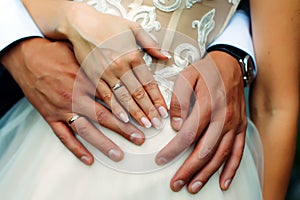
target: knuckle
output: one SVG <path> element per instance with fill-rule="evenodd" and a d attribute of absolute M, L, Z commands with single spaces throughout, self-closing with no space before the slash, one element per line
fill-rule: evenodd
<path fill-rule="evenodd" d="M 69 138 L 67 134 L 57 134 L 57 136 L 62 143 L 66 146 L 67 146 L 67 141 L 68 143 Z"/>
<path fill-rule="evenodd" d="M 96 117 L 97 121 L 101 123 L 102 122 L 106 119 L 107 115 L 107 112 L 104 110 L 100 110 L 96 112 Z"/>
<path fill-rule="evenodd" d="M 144 88 L 148 91 L 150 91 L 158 89 L 158 85 L 157 82 L 153 80 L 154 81 L 152 81 L 148 83 L 144 84 Z"/>
<path fill-rule="evenodd" d="M 80 126 L 76 127 L 77 134 L 84 138 L 85 138 L 89 135 L 89 131 L 87 126 Z"/>
<path fill-rule="evenodd" d="M 142 62 L 141 54 L 137 51 L 133 51 L 133 52 L 128 53 L 127 58 L 129 59 L 130 63 L 134 64 L 135 65 L 141 64 Z"/>
<path fill-rule="evenodd" d="M 223 150 L 221 154 L 221 156 L 223 159 L 227 159 L 230 155 L 231 153 L 231 149 L 229 148 L 227 148 Z"/>
<path fill-rule="evenodd" d="M 124 60 L 122 58 L 121 56 L 121 58 L 114 60 L 109 67 L 108 70 L 111 70 L 113 72 L 117 72 L 119 74 L 125 74 L 127 70 L 128 69 L 124 66 L 123 62 L 124 64 Z"/>
<path fill-rule="evenodd" d="M 130 94 L 126 92 L 119 94 L 118 97 L 119 101 L 123 103 L 124 104 L 126 104 L 130 102 L 131 98 L 132 98 Z"/>
<path fill-rule="evenodd" d="M 170 109 L 171 107 L 172 112 L 177 113 L 181 113 L 182 110 L 188 110 L 189 106 L 188 103 L 180 103 L 177 98 L 176 98 L 172 99 L 172 100 L 170 104 Z"/>
<path fill-rule="evenodd" d="M 182 140 L 180 141 L 184 146 L 188 146 L 192 144 L 194 142 L 196 135 L 196 133 L 192 131 L 187 131 L 183 133 Z"/>
<path fill-rule="evenodd" d="M 144 88 L 143 87 L 139 87 L 133 92 L 132 96 L 133 94 L 133 96 L 136 100 L 140 100 L 140 99 L 144 98 L 145 94 L 146 94 Z"/>
<path fill-rule="evenodd" d="M 59 108 L 70 109 L 73 103 L 76 103 L 74 102 L 73 101 L 73 96 L 72 92 L 62 89 L 53 89 L 56 90 L 56 97 L 52 97 L 50 101 L 51 101 Z"/>
<path fill-rule="evenodd" d="M 106 102 L 110 102 L 112 98 L 112 93 L 108 92 L 104 92 L 102 95 L 103 100 Z"/>

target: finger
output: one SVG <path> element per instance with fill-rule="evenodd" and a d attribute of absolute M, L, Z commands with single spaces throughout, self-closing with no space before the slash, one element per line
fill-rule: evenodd
<path fill-rule="evenodd" d="M 152 124 L 155 128 L 160 129 L 162 125 L 161 117 L 160 116 L 156 108 L 153 104 L 147 93 L 144 88 L 136 78 L 136 77 L 131 70 L 126 73 L 122 75 L 124 76 L 120 77 L 120 78 L 122 82 L 126 85 L 126 87 L 131 95 L 135 101 L 139 106 L 141 109 L 151 121 Z"/>
<path fill-rule="evenodd" d="M 210 95 L 205 85 L 198 82 L 204 83 L 199 79 L 195 88 L 196 94 L 195 93 L 196 98 L 196 102 L 195 102 L 191 112 L 187 119 L 183 123 L 182 127 L 173 139 L 157 154 L 156 159 L 157 164 L 162 165 L 172 160 L 193 143 L 197 140 L 197 139 L 207 126 L 211 119 L 211 112 L 212 112 L 210 99 Z M 187 74 L 193 74 L 192 72 Z"/>
<path fill-rule="evenodd" d="M 142 126 L 148 128 L 150 128 L 152 125 L 145 113 L 143 112 L 134 100 L 128 91 L 125 86 L 123 86 L 114 91 L 114 94 L 118 100 L 123 106 L 138 123 Z"/>
<path fill-rule="evenodd" d="M 203 137 L 196 146 L 196 147 L 192 153 L 176 173 L 172 179 L 170 185 L 171 183 L 171 189 L 174 191 L 178 191 L 195 175 L 198 170 L 203 168 L 210 160 L 213 156 L 214 155 L 218 145 L 218 141 L 213 145 L 209 147 L 209 151 L 204 154 L 201 152 L 202 148 L 202 146 L 207 142 L 207 138 L 214 130 L 215 132 L 214 126 L 219 126 L 214 122 L 210 122 L 209 126 L 205 132 L 204 136 Z"/>
<path fill-rule="evenodd" d="M 133 22 L 129 22 L 130 24 L 131 29 L 136 39 L 136 40 L 139 44 L 144 49 L 152 56 L 158 59 L 167 59 L 171 58 L 171 55 L 166 51 L 161 51 L 161 49 L 158 44 L 140 25 L 140 24 Z"/>
<path fill-rule="evenodd" d="M 190 107 L 191 98 L 193 93 L 194 87 L 197 81 L 197 76 L 192 67 L 188 67 L 187 69 L 181 72 L 175 82 L 171 100 L 170 107 L 171 124 L 174 130 L 180 130 L 181 127 L 188 114 Z"/>
<path fill-rule="evenodd" d="M 191 166 L 187 166 L 191 163 L 188 163 L 188 162 L 184 165 L 194 169 L 190 170 L 194 172 L 193 177 L 193 178 L 190 182 L 188 186 L 188 190 L 189 192 L 194 194 L 198 192 L 207 182 L 210 178 L 224 163 L 227 160 L 231 153 L 233 140 L 234 140 L 235 134 L 232 132 L 224 135 L 215 153 L 209 161 L 203 168 L 199 168 Z M 188 169 L 183 168 L 175 175 L 175 179 L 176 181 L 178 175 L 178 178 L 186 180 L 190 180 L 192 177 L 185 177 L 183 171 Z"/>
<path fill-rule="evenodd" d="M 184 123 L 181 129 L 171 141 L 158 153 L 156 157 L 156 161 L 158 165 L 163 165 L 171 161 L 172 160 L 186 149 L 191 146 L 192 143 L 195 142 L 206 127 L 209 121 L 210 121 L 210 117 L 205 116 L 209 116 L 209 111 L 210 113 L 209 107 L 205 106 L 204 104 L 203 109 L 200 113 L 200 107 L 199 102 L 196 102 L 191 113 Z"/>
<path fill-rule="evenodd" d="M 115 116 L 119 117 L 117 118 L 119 119 L 126 123 L 129 122 L 129 117 L 126 112 L 116 99 L 108 85 L 102 80 L 100 79 L 97 86 L 97 90 L 100 96 L 100 100 L 101 98 L 108 106 L 111 109 Z"/>
<path fill-rule="evenodd" d="M 81 116 L 72 123 L 70 125 L 73 131 L 88 142 L 95 147 L 105 154 L 108 157 L 114 161 L 119 161 L 123 158 L 124 154 L 120 148 L 104 135 L 89 122 L 86 118 Z"/>
<path fill-rule="evenodd" d="M 149 128 L 153 125 L 157 128 L 161 128 L 161 120 L 157 111 L 155 107 L 152 103 L 149 97 L 135 75 L 134 75 L 128 62 L 124 62 L 120 63 L 120 58 L 110 65 L 112 69 L 120 69 L 114 71 L 118 72 L 114 75 L 111 70 L 110 72 L 108 69 L 104 77 L 103 75 L 103 79 L 112 89 L 114 94 L 118 100 L 122 105 L 140 125 Z M 131 57 L 140 57 L 139 53 L 136 55 L 135 53 L 129 53 L 125 55 L 130 57 L 133 54 L 135 55 Z"/>
<path fill-rule="evenodd" d="M 226 161 L 225 165 L 220 177 L 220 186 L 222 190 L 227 190 L 229 187 L 233 179 L 240 164 L 243 154 L 243 152 L 245 144 L 245 132 L 243 132 L 239 134 L 238 133 L 233 144 L 233 149 L 228 161 Z"/>
<path fill-rule="evenodd" d="M 131 124 L 129 123 L 125 123 L 119 120 L 108 110 L 102 105 L 96 102 L 92 99 L 86 96 L 80 98 L 80 102 L 76 102 L 77 105 L 73 105 L 73 112 L 79 113 L 85 116 L 99 124 L 121 135 L 122 136 L 135 144 L 140 145 L 144 142 L 145 137 L 143 133 L 137 128 Z"/>
<path fill-rule="evenodd" d="M 93 163 L 94 159 L 90 152 L 77 140 L 73 133 L 70 129 L 65 123 L 61 122 L 53 122 L 49 124 L 56 135 L 65 146 L 79 159 L 84 163 L 88 165 L 90 165 Z"/>
<path fill-rule="evenodd" d="M 142 85 L 149 96 L 152 102 L 155 106 L 159 112 L 160 116 L 164 118 L 168 117 L 167 106 L 164 99 L 163 95 L 161 93 L 157 83 L 154 78 L 153 75 L 146 65 L 143 59 L 141 58 L 140 58 L 131 63 L 134 73 Z"/>

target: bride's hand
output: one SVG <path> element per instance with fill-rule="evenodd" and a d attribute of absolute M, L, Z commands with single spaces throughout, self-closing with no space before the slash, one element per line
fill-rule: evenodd
<path fill-rule="evenodd" d="M 7 68 L 19 85 L 28 99 L 40 113 L 51 127 L 56 135 L 71 152 L 82 161 L 89 165 L 93 163 L 93 157 L 89 151 L 79 142 L 73 133 L 74 132 L 89 142 L 113 160 L 118 161 L 122 159 L 123 153 L 121 149 L 97 129 L 89 120 L 91 120 L 118 133 L 135 144 L 140 145 L 144 142 L 144 134 L 138 129 L 132 125 L 123 123 L 114 117 L 109 110 L 96 101 L 94 97 L 96 89 L 80 69 L 71 49 L 64 42 L 51 42 L 45 39 L 39 38 L 32 38 L 23 41 L 10 49 L 2 55 L 1 61 Z M 77 115 L 81 116 L 72 123 L 68 123 L 71 118 Z M 105 94 L 109 88 L 104 88 L 100 91 Z M 96 94 L 100 99 L 103 94 L 100 95 Z"/>
<path fill-rule="evenodd" d="M 121 17 L 100 13 L 90 6 L 80 5 L 79 8 L 75 5 L 72 9 L 68 18 L 70 19 L 67 30 L 69 38 L 72 43 L 76 57 L 87 75 L 100 92 L 102 84 L 99 84 L 99 80 L 103 80 L 111 89 L 118 100 L 140 125 L 148 128 L 152 125 L 156 128 L 161 128 L 161 116 L 166 118 L 167 112 L 166 105 L 152 74 L 146 65 L 138 48 L 137 43 L 151 55 L 159 59 L 168 59 L 161 51 L 155 41 L 142 29 L 138 23 L 132 22 Z M 122 119 L 120 115 L 125 113 L 123 112 L 115 113 Z"/>
<path fill-rule="evenodd" d="M 227 190 L 234 176 L 242 157 L 247 123 L 242 76 L 241 71 L 236 59 L 225 53 L 221 52 L 211 52 L 202 60 L 189 66 L 183 71 L 175 82 L 170 111 L 172 127 L 179 132 L 171 142 L 158 153 L 157 158 L 158 164 L 164 164 L 170 161 L 195 142 L 195 149 L 176 173 L 171 181 L 171 189 L 178 192 L 186 183 L 190 193 L 197 193 L 217 170 L 225 163 L 220 178 L 220 186 L 223 190 Z M 195 96 L 195 102 L 189 115 L 190 99 L 186 96 Z"/>
<path fill-rule="evenodd" d="M 164 99 L 152 74 L 142 58 L 142 54 L 138 47 L 138 45 L 149 54 L 158 59 L 168 59 L 168 54 L 161 52 L 156 42 L 142 28 L 139 24 L 117 16 L 101 13 L 85 3 L 65 1 L 56 1 L 52 3 L 47 2 L 49 10 L 55 11 L 53 13 L 42 7 L 45 3 L 39 7 L 35 7 L 31 5 L 38 5 L 39 1 L 29 0 L 25 0 L 26 5 L 42 32 L 48 37 L 58 39 L 68 39 L 72 44 L 77 59 L 87 76 L 100 92 L 103 85 L 110 87 L 118 102 L 107 102 L 113 112 L 117 117 L 125 122 L 129 121 L 128 113 L 121 110 L 116 110 L 112 104 L 120 103 L 140 125 L 148 128 L 152 125 L 157 128 L 161 128 L 161 117 L 168 117 L 167 108 Z M 48 14 L 34 12 L 39 8 Z M 28 4 L 32 1 L 35 3 Z"/>

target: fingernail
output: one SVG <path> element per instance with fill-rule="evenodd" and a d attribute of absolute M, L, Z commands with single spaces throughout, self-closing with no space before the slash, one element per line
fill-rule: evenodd
<path fill-rule="evenodd" d="M 130 136 L 130 140 L 134 142 L 136 144 L 142 144 L 143 142 L 143 138 L 141 134 L 137 133 L 132 133 Z"/>
<path fill-rule="evenodd" d="M 159 112 L 162 118 L 167 118 L 168 116 L 168 111 L 164 108 L 166 107 L 160 106 L 158 109 Z"/>
<path fill-rule="evenodd" d="M 226 180 L 224 186 L 225 186 L 225 190 L 227 190 L 229 187 L 231 183 L 231 179 L 227 179 L 229 180 Z"/>
<path fill-rule="evenodd" d="M 162 124 L 160 120 L 159 119 L 155 117 L 155 119 L 154 117 L 151 121 L 153 125 L 156 129 L 161 129 L 162 128 Z"/>
<path fill-rule="evenodd" d="M 173 57 L 166 51 L 164 50 L 161 50 L 161 53 L 167 57 L 169 59 Z"/>
<path fill-rule="evenodd" d="M 129 122 L 129 118 L 127 114 L 123 112 L 122 111 L 119 115 L 120 118 L 123 122 L 128 123 Z"/>
<path fill-rule="evenodd" d="M 179 180 L 175 181 L 173 186 L 175 191 L 179 191 L 184 185 L 186 183 L 182 180 Z"/>
<path fill-rule="evenodd" d="M 121 152 L 115 149 L 111 149 L 110 151 L 109 149 L 108 155 L 112 160 L 116 161 L 120 161 L 121 157 Z"/>
<path fill-rule="evenodd" d="M 145 117 L 143 117 L 142 116 L 141 121 L 144 125 L 146 128 L 150 128 L 152 125 L 150 121 Z"/>
<path fill-rule="evenodd" d="M 162 165 L 164 165 L 168 162 L 166 158 L 162 157 L 161 157 L 157 159 L 157 164 L 161 166 Z"/>
<path fill-rule="evenodd" d="M 203 184 L 202 182 L 198 181 L 197 181 L 193 183 L 191 187 L 192 192 L 195 193 L 196 193 L 202 188 Z"/>
<path fill-rule="evenodd" d="M 173 117 L 172 120 L 172 124 L 174 129 L 176 130 L 180 130 L 181 127 L 183 122 L 182 118 L 177 117 Z"/>
<path fill-rule="evenodd" d="M 86 163 L 84 164 L 89 164 L 90 162 L 90 158 L 89 157 L 84 155 L 85 156 L 83 156 L 80 158 L 82 162 Z"/>

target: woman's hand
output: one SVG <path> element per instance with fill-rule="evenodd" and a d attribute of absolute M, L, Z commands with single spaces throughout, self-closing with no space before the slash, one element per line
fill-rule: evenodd
<path fill-rule="evenodd" d="M 97 148 L 114 161 L 118 161 L 122 159 L 123 153 L 121 149 L 97 129 L 90 121 L 91 120 L 116 132 L 135 144 L 140 145 L 144 142 L 144 134 L 138 129 L 132 125 L 123 123 L 114 117 L 111 112 L 95 100 L 95 93 L 100 99 L 104 94 L 99 95 L 93 85 L 87 78 L 85 74 L 81 71 L 72 51 L 65 42 L 51 42 L 46 39 L 40 38 L 33 38 L 22 41 L 1 56 L 1 61 L 17 82 L 30 102 L 32 103 L 51 127 L 57 136 L 70 151 L 85 163 L 89 165 L 93 163 L 93 157 L 82 144 L 78 141 L 73 132 L 79 135 Z M 71 118 L 77 115 L 81 116 L 72 123 L 68 123 Z M 101 92 L 105 92 L 103 87 Z"/>
<path fill-rule="evenodd" d="M 171 189 L 178 192 L 186 183 L 190 193 L 197 193 L 217 170 L 225 163 L 220 179 L 220 187 L 224 190 L 228 189 L 238 167 L 242 157 L 247 124 L 242 75 L 240 68 L 235 58 L 225 53 L 215 51 L 208 54 L 204 59 L 189 66 L 181 73 L 175 83 L 171 104 L 170 112 L 172 127 L 179 132 L 171 142 L 157 154 L 157 164 L 164 164 L 170 161 L 191 145 L 195 143 L 195 149 L 176 173 L 171 182 Z M 192 96 L 195 96 L 195 101 L 190 112 L 190 105 Z"/>
<path fill-rule="evenodd" d="M 133 117 L 141 125 L 148 128 L 152 125 L 156 128 L 161 128 L 160 110 L 162 116 L 166 118 L 167 112 L 166 105 L 157 84 L 142 58 L 141 52 L 138 49 L 137 42 L 150 54 L 155 57 L 161 59 L 166 59 L 167 57 L 161 53 L 159 48 L 153 40 L 138 24 L 119 17 L 101 13 L 97 11 L 89 6 L 83 4 L 78 7 L 76 6 L 71 10 L 68 23 L 67 33 L 74 49 L 75 54 L 84 71 L 100 92 L 104 83 L 111 88 L 115 96 L 122 105 Z M 125 112 L 114 110 L 114 106 L 110 106 L 114 113 L 122 119 Z"/>

